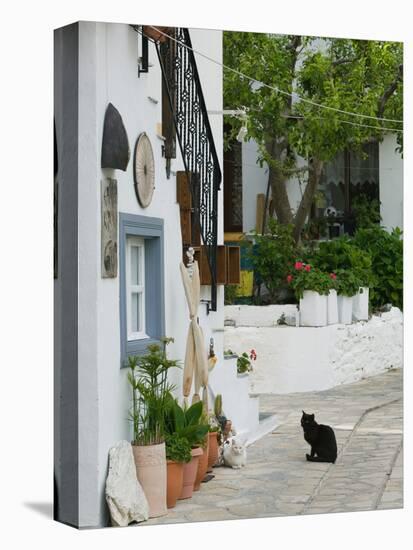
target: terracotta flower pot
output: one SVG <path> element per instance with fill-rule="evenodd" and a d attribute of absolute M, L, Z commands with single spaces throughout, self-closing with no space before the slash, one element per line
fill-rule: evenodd
<path fill-rule="evenodd" d="M 138 446 L 134 445 L 132 446 L 138 480 L 142 487 L 149 505 L 149 518 L 161 516 L 167 514 L 166 499 L 167 476 L 165 442 L 157 445 Z"/>
<path fill-rule="evenodd" d="M 171 508 L 175 507 L 177 499 L 181 495 L 183 487 L 183 473 L 184 463 L 181 463 L 170 460 L 167 460 L 167 508 Z"/>
<path fill-rule="evenodd" d="M 208 462 L 208 471 L 211 471 L 213 466 L 217 463 L 218 459 L 218 445 L 217 432 L 210 432 L 209 435 L 209 439 Z"/>
<path fill-rule="evenodd" d="M 192 496 L 195 480 L 197 474 L 199 458 L 203 453 L 202 448 L 198 447 L 192 450 L 192 458 L 190 462 L 184 464 L 183 471 L 183 487 L 182 492 L 179 499 L 191 498 Z"/>
<path fill-rule="evenodd" d="M 200 485 L 202 481 L 206 475 L 208 467 L 208 446 L 209 438 L 206 438 L 207 444 L 206 449 L 203 449 L 203 454 L 199 457 L 198 468 L 193 491 L 199 491 Z"/>

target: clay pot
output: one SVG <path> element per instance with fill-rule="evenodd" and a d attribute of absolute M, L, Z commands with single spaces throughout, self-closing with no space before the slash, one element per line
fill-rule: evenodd
<path fill-rule="evenodd" d="M 210 432 L 209 435 L 208 461 L 208 471 L 212 471 L 212 467 L 218 462 L 218 445 L 217 432 Z"/>
<path fill-rule="evenodd" d="M 206 438 L 207 444 L 206 448 L 203 450 L 203 454 L 199 457 L 198 468 L 193 491 L 199 491 L 201 482 L 205 477 L 207 472 L 208 466 L 208 446 L 209 438 Z"/>
<path fill-rule="evenodd" d="M 175 507 L 177 499 L 181 495 L 183 487 L 183 473 L 184 463 L 181 463 L 170 460 L 167 460 L 167 508 L 171 508 Z"/>
<path fill-rule="evenodd" d="M 132 446 L 138 480 L 141 485 L 147 499 L 149 507 L 149 518 L 161 516 L 167 514 L 166 497 L 167 477 L 166 458 L 165 443 L 155 445 L 139 446 L 134 445 Z"/>
<path fill-rule="evenodd" d="M 192 458 L 190 462 L 184 464 L 183 471 L 183 485 L 182 492 L 179 499 L 191 498 L 192 496 L 195 480 L 197 474 L 199 458 L 203 453 L 203 449 L 199 447 L 192 449 Z"/>

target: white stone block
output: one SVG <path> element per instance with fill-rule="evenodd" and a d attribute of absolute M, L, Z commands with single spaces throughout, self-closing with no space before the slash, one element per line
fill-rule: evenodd
<path fill-rule="evenodd" d="M 148 503 L 142 488 L 137 479 L 136 474 L 136 469 L 131 444 L 123 440 L 110 449 L 109 454 L 109 469 L 106 484 L 106 501 L 108 505 L 111 518 L 112 526 L 126 526 L 133 521 L 140 522 L 148 519 L 149 515 L 149 510 Z"/>

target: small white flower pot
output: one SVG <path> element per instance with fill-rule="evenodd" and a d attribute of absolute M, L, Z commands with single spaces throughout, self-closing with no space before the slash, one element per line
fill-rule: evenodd
<path fill-rule="evenodd" d="M 338 324 L 338 311 L 337 290 L 331 289 L 327 298 L 327 325 Z"/>
<path fill-rule="evenodd" d="M 369 310 L 369 287 L 360 287 L 359 291 L 353 298 L 353 310 L 352 315 L 354 321 L 368 320 Z"/>
<path fill-rule="evenodd" d="M 339 323 L 344 324 L 352 324 L 352 309 L 353 297 L 350 297 L 342 295 L 338 295 L 337 302 L 338 300 L 338 313 Z"/>
<path fill-rule="evenodd" d="M 304 291 L 303 296 L 300 300 L 300 326 L 317 327 L 326 326 L 327 322 L 327 296 L 318 294 L 317 292 L 311 291 Z"/>

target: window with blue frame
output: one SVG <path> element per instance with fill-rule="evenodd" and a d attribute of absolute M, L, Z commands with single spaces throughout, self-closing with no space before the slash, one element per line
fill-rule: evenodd
<path fill-rule="evenodd" d="M 164 223 L 162 219 L 152 217 L 120 213 L 119 218 L 120 310 L 120 332 L 121 366 L 125 366 L 128 355 L 139 355 L 145 353 L 147 346 L 152 343 L 159 343 L 160 339 L 164 334 Z"/>

